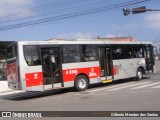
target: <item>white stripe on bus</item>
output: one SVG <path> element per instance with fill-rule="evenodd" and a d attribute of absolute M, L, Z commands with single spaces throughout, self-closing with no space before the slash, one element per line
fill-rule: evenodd
<path fill-rule="evenodd" d="M 72 63 L 62 64 L 63 70 L 70 69 L 84 68 L 89 67 L 99 67 L 99 61 L 94 61 L 90 62 L 84 62 Z"/>

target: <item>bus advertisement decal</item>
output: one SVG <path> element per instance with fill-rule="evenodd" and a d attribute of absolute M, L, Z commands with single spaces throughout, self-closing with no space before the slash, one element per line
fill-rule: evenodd
<path fill-rule="evenodd" d="M 63 76 L 64 82 L 67 82 L 75 80 L 76 76 L 79 74 L 85 74 L 90 78 L 96 78 L 100 77 L 100 68 L 98 67 L 90 67 L 86 68 L 79 68 L 71 69 L 63 70 Z"/>
<path fill-rule="evenodd" d="M 41 72 L 37 72 L 33 73 L 29 73 L 25 74 L 26 80 L 26 85 L 27 87 L 32 86 L 36 86 L 44 84 L 43 83 L 43 73 Z"/>
<path fill-rule="evenodd" d="M 7 78 L 8 82 L 14 83 L 17 82 L 16 75 L 16 62 L 8 64 L 7 65 Z"/>

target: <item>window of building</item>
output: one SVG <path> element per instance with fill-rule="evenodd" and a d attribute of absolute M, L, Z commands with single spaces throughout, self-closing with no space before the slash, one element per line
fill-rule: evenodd
<path fill-rule="evenodd" d="M 41 65 L 41 63 L 39 51 L 39 47 L 37 46 L 24 46 L 24 56 L 26 61 L 29 66 L 40 65 Z"/>

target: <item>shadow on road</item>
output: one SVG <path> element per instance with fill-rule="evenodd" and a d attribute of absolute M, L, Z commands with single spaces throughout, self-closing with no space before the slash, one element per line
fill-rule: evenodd
<path fill-rule="evenodd" d="M 24 100 L 33 99 L 44 97 L 56 95 L 60 95 L 61 93 L 61 95 L 72 91 L 73 93 L 73 89 L 59 89 L 54 90 L 45 91 L 41 92 L 43 91 L 40 92 L 36 91 L 28 92 L 12 93 L 13 94 L 4 95 L 0 96 L 1 99 L 9 100 L 18 101 Z M 129 78 L 131 79 L 124 79 L 115 81 L 111 83 L 103 84 L 104 83 L 89 85 L 91 86 L 87 89 L 95 89 L 97 86 L 97 88 L 101 88 L 109 86 L 116 85 L 124 83 L 127 83 L 135 81 L 136 80 Z M 143 81 L 150 78 L 151 77 L 145 76 L 144 79 L 143 79 L 139 81 Z M 86 93 L 88 92 L 86 90 L 85 92 L 81 92 L 85 94 Z"/>
<path fill-rule="evenodd" d="M 90 88 L 88 89 L 94 89 L 92 88 L 99 87 L 99 88 L 102 87 L 102 88 L 105 87 L 115 85 L 122 84 L 123 83 L 127 83 L 135 81 L 139 82 L 137 81 L 145 81 L 146 79 L 150 79 L 150 76 L 144 76 L 142 80 L 137 80 L 133 78 L 126 79 L 116 80 L 110 83 L 102 84 L 104 83 L 90 85 Z"/>
<path fill-rule="evenodd" d="M 14 93 L 6 95 L 2 95 L 0 98 L 2 99 L 9 100 L 18 101 L 32 99 L 44 97 L 51 96 L 55 95 L 64 94 L 71 91 L 70 89 L 64 89 L 60 90 L 56 90 L 42 91 L 39 92 L 39 91 L 28 92 Z"/>

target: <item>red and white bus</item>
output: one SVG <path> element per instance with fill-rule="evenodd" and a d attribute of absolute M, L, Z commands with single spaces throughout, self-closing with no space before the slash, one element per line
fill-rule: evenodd
<path fill-rule="evenodd" d="M 76 90 L 81 91 L 87 89 L 90 84 L 99 83 L 104 83 L 111 82 L 117 80 L 134 77 L 138 79 L 142 79 L 144 74 L 148 71 L 153 71 L 154 61 L 153 51 L 153 47 L 151 43 L 145 42 L 134 42 L 120 41 L 122 42 L 114 41 L 101 40 L 95 39 L 89 40 L 85 40 L 69 41 L 65 40 L 43 41 L 23 41 L 15 42 L 11 44 L 7 47 L 7 76 L 8 84 L 9 88 L 21 90 L 32 91 L 42 91 L 46 90 L 62 88 L 75 87 Z"/>

